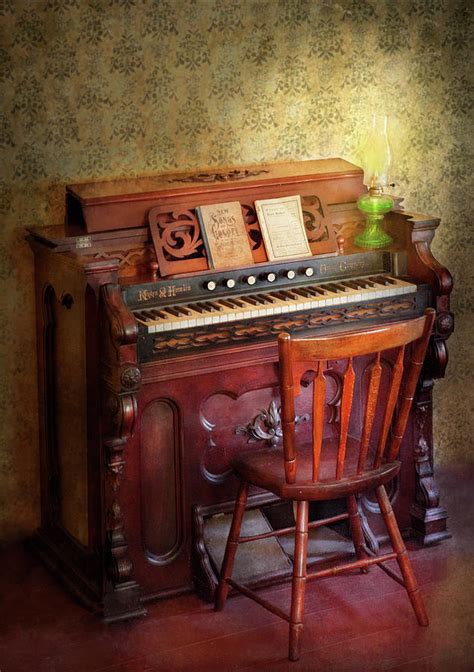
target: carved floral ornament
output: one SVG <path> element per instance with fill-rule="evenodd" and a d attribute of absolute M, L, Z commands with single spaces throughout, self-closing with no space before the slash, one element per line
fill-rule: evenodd
<path fill-rule="evenodd" d="M 236 169 L 228 172 L 202 173 L 193 174 L 193 175 L 182 178 L 178 178 L 168 181 L 171 182 L 180 182 L 184 183 L 203 182 L 221 182 L 234 181 L 256 176 L 270 172 L 267 170 L 263 169 L 255 171 L 247 170 L 240 170 Z"/>
<path fill-rule="evenodd" d="M 135 366 L 129 366 L 124 368 L 121 374 L 121 383 L 123 387 L 127 389 L 131 389 L 137 387 L 141 382 L 141 372 L 139 368 Z"/>
<path fill-rule="evenodd" d="M 255 418 L 246 425 L 237 426 L 235 429 L 235 434 L 245 434 L 248 438 L 246 443 L 252 443 L 263 440 L 267 441 L 268 445 L 275 446 L 282 436 L 280 408 L 279 409 L 273 399 L 267 409 L 260 409 Z M 309 420 L 309 414 L 295 417 L 295 425 Z"/>
<path fill-rule="evenodd" d="M 437 329 L 439 333 L 445 335 L 449 335 L 453 331 L 454 325 L 454 318 L 452 313 L 443 312 L 438 315 L 436 323 Z"/>

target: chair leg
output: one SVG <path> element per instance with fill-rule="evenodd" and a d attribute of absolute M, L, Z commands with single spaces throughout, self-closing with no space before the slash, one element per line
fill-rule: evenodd
<path fill-rule="evenodd" d="M 419 625 L 426 627 L 429 623 L 423 600 L 416 581 L 400 531 L 384 486 L 383 485 L 376 488 L 376 495 L 380 508 L 391 542 L 394 551 L 397 555 L 397 561 L 404 580 L 406 590 L 411 603 L 417 618 Z"/>
<path fill-rule="evenodd" d="M 353 542 L 356 556 L 359 561 L 367 557 L 363 548 L 365 541 L 360 519 L 356 497 L 353 495 L 347 498 L 347 506 L 349 517 L 350 528 Z M 362 568 L 361 573 L 368 573 L 368 568 Z"/>
<path fill-rule="evenodd" d="M 218 611 L 222 610 L 228 595 L 229 587 L 227 580 L 231 577 L 240 534 L 241 525 L 246 505 L 248 493 L 249 485 L 242 481 L 240 484 L 236 500 L 231 526 L 228 537 L 223 561 L 221 571 L 220 581 L 216 592 L 215 601 L 215 610 Z"/>
<path fill-rule="evenodd" d="M 294 661 L 299 660 L 299 650 L 300 640 L 303 628 L 304 601 L 307 566 L 308 520 L 308 501 L 297 501 L 294 560 L 292 586 L 291 605 L 289 635 L 289 660 Z"/>

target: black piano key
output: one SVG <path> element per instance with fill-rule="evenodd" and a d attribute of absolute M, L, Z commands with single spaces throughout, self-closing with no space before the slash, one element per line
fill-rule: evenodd
<path fill-rule="evenodd" d="M 219 312 L 223 310 L 223 307 L 218 304 L 219 303 L 208 301 L 207 302 L 206 300 L 205 305 L 209 306 L 209 308 L 219 311 Z"/>
<path fill-rule="evenodd" d="M 277 292 L 277 293 L 281 299 L 285 300 L 286 302 L 290 297 L 291 299 L 291 296 L 289 292 L 285 290 L 281 290 Z"/>
<path fill-rule="evenodd" d="M 372 276 L 368 279 L 378 284 L 385 285 L 383 286 L 392 285 L 397 285 L 396 280 L 393 279 L 387 276 Z"/>
<path fill-rule="evenodd" d="M 264 304 L 273 303 L 275 303 L 275 301 L 272 297 L 268 296 L 270 295 L 262 294 L 255 295 L 260 298 Z"/>
<path fill-rule="evenodd" d="M 294 288 L 292 291 L 305 298 L 312 298 L 314 295 L 314 293 L 310 292 L 308 289 L 304 288 Z"/>
<path fill-rule="evenodd" d="M 174 308 L 176 310 L 181 314 L 185 316 L 186 316 L 190 315 L 190 311 L 185 307 L 181 305 L 175 305 Z"/>
<path fill-rule="evenodd" d="M 328 290 L 323 285 L 319 285 L 317 286 L 312 286 L 310 289 L 313 291 L 318 295 L 326 295 L 328 294 Z"/>
<path fill-rule="evenodd" d="M 135 312 L 134 314 L 136 318 L 141 320 L 148 321 L 151 319 L 154 319 L 151 314 L 146 311 L 142 311 L 138 312 Z"/>
<path fill-rule="evenodd" d="M 271 296 L 274 297 L 279 300 L 286 300 L 286 298 L 282 291 L 275 291 L 271 293 Z"/>
<path fill-rule="evenodd" d="M 207 301 L 203 301 L 200 305 L 204 306 L 206 310 L 206 312 L 217 312 L 223 308 L 219 308 L 211 302 Z"/>
<path fill-rule="evenodd" d="M 352 280 L 350 281 L 345 281 L 345 284 L 349 287 L 356 290 L 359 290 L 363 288 L 361 284 L 356 281 Z"/>
<path fill-rule="evenodd" d="M 288 299 L 293 301 L 294 300 L 298 301 L 300 298 L 298 295 L 293 292 L 293 290 L 283 290 L 283 293 L 286 294 L 286 295 Z"/>
<path fill-rule="evenodd" d="M 311 286 L 306 286 L 304 289 L 304 290 L 307 294 L 309 298 L 312 298 L 320 296 L 321 292 L 317 292 L 315 288 Z"/>
<path fill-rule="evenodd" d="M 219 299 L 219 304 L 224 306 L 225 307 L 233 309 L 237 306 L 229 300 L 227 299 Z"/>
<path fill-rule="evenodd" d="M 252 297 L 253 298 L 261 305 L 266 305 L 267 303 L 267 301 L 264 296 L 263 296 L 259 294 L 253 294 Z"/>
<path fill-rule="evenodd" d="M 227 298 L 227 301 L 234 305 L 233 306 L 233 307 L 238 308 L 244 307 L 245 304 L 239 299 L 235 298 L 229 299 L 231 298 Z"/>
<path fill-rule="evenodd" d="M 259 302 L 254 299 L 253 297 L 249 296 L 242 296 L 241 295 L 240 300 L 250 305 L 254 306 L 258 305 Z"/>
<path fill-rule="evenodd" d="M 325 289 L 326 288 L 330 291 L 337 294 L 341 292 L 341 291 L 336 284 L 332 283 L 326 283 L 325 285 Z"/>
<path fill-rule="evenodd" d="M 175 310 L 175 308 L 173 307 L 164 307 L 162 312 L 166 312 L 173 316 L 178 317 L 180 317 L 180 315 L 179 311 Z"/>
<path fill-rule="evenodd" d="M 348 287 L 341 283 L 333 283 L 336 288 L 340 291 L 346 292 L 348 291 Z"/>
<path fill-rule="evenodd" d="M 202 309 L 198 308 L 196 304 L 187 304 L 184 306 L 182 306 L 183 310 L 188 310 L 187 315 L 191 315 L 192 316 L 194 312 L 200 314 L 204 311 Z"/>
<path fill-rule="evenodd" d="M 196 303 L 197 304 L 190 304 L 189 307 L 194 311 L 200 314 L 201 314 L 206 311 L 205 310 L 203 307 Z"/>
<path fill-rule="evenodd" d="M 152 309 L 150 312 L 154 315 L 154 320 L 157 317 L 161 319 L 169 319 L 169 316 L 161 310 L 156 309 Z"/>
<path fill-rule="evenodd" d="M 213 308 L 210 309 L 207 305 L 206 303 L 200 302 L 196 304 L 195 305 L 200 308 L 202 313 L 206 313 L 210 311 L 211 309 L 211 312 L 215 312 L 215 309 Z"/>
<path fill-rule="evenodd" d="M 361 284 L 363 289 L 372 288 L 375 286 L 376 286 L 376 284 L 366 278 L 361 278 L 363 279 L 359 279 L 359 284 Z"/>

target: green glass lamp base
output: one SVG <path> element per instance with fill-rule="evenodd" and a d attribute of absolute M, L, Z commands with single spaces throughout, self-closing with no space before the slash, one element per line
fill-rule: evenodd
<path fill-rule="evenodd" d="M 379 248 L 387 246 L 391 244 L 394 240 L 382 229 L 384 215 L 393 208 L 394 202 L 391 197 L 384 194 L 379 190 L 370 189 L 369 193 L 359 198 L 357 205 L 359 209 L 366 215 L 366 226 L 363 232 L 354 238 L 354 244 L 361 247 L 374 248 Z"/>
<path fill-rule="evenodd" d="M 372 248 L 379 248 L 387 246 L 391 244 L 394 240 L 388 234 L 384 232 L 382 228 L 383 216 L 379 216 L 375 222 L 375 217 L 368 216 L 366 226 L 362 233 L 355 237 L 354 242 L 357 246 Z"/>

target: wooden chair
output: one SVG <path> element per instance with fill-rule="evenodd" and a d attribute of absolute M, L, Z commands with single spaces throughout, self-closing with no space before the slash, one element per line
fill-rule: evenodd
<path fill-rule="evenodd" d="M 419 375 L 426 352 L 435 314 L 434 309 L 427 309 L 422 317 L 362 331 L 317 338 L 292 338 L 285 333 L 278 336 L 283 447 L 259 450 L 246 453 L 234 461 L 233 466 L 240 483 L 215 601 L 215 610 L 223 609 L 230 586 L 289 622 L 289 660 L 299 659 L 299 646 L 303 625 L 305 582 L 310 579 L 328 576 L 353 569 L 364 571 L 372 564 L 378 565 L 405 588 L 420 625 L 428 626 L 428 619 L 396 520 L 384 486 L 398 474 L 401 465 L 397 459 Z M 295 541 L 291 607 L 289 615 L 231 577 L 238 544 L 295 531 Z M 240 529 L 250 484 L 272 492 L 282 499 L 296 502 L 296 527 L 240 538 Z M 307 574 L 308 529 L 342 520 L 349 519 L 356 557 L 355 561 Z M 394 552 L 377 556 L 366 546 L 357 507 L 356 496 L 371 490 L 375 492 Z M 348 360 L 343 376 L 340 415 L 339 437 L 336 441 L 323 438 L 326 385 L 325 370 L 329 360 Z M 312 440 L 309 446 L 298 446 L 295 437 L 295 397 L 301 392 L 301 377 L 308 370 L 314 371 L 313 394 Z M 357 440 L 349 435 L 349 425 L 356 378 L 353 358 L 371 354 L 375 357 L 369 368 L 364 416 L 361 420 L 361 432 Z M 308 501 L 330 500 L 346 498 L 348 512 L 308 524 Z M 381 355 L 385 350 L 392 364 L 387 394 L 379 394 L 382 370 Z M 397 559 L 402 578 L 381 563 Z M 376 411 L 381 414 L 379 437 L 372 437 Z"/>

